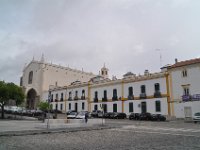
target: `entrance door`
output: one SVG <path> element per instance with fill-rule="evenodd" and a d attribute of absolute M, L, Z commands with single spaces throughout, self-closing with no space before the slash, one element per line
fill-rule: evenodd
<path fill-rule="evenodd" d="M 105 114 L 107 111 L 107 104 L 102 104 L 103 106 L 103 110 Z"/>
<path fill-rule="evenodd" d="M 75 103 L 75 111 L 78 112 L 78 103 Z"/>
<path fill-rule="evenodd" d="M 192 111 L 191 107 L 184 107 L 185 118 L 192 118 Z"/>
<path fill-rule="evenodd" d="M 141 111 L 142 113 L 146 113 L 147 109 L 146 106 L 146 102 L 141 102 Z"/>

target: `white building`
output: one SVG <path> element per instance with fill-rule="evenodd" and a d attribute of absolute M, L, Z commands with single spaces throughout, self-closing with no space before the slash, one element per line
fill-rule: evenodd
<path fill-rule="evenodd" d="M 170 66 L 168 69 L 170 80 L 170 90 L 172 105 L 172 114 L 178 118 L 183 118 L 187 117 L 191 118 L 195 112 L 200 112 L 200 58 L 197 59 L 193 59 L 185 61 L 178 62 L 176 58 L 175 63 L 175 64 Z"/>

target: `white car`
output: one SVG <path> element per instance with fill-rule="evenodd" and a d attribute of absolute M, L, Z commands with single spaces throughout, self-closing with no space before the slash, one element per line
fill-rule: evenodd
<path fill-rule="evenodd" d="M 67 118 L 70 119 L 75 119 L 77 115 L 77 112 L 70 112 L 68 116 L 67 114 Z"/>
<path fill-rule="evenodd" d="M 86 111 L 82 111 L 81 113 L 80 111 L 76 117 L 76 119 L 85 119 L 85 114 L 89 112 Z"/>
<path fill-rule="evenodd" d="M 194 123 L 200 122 L 200 112 L 196 112 L 198 113 L 195 113 L 193 119 Z"/>

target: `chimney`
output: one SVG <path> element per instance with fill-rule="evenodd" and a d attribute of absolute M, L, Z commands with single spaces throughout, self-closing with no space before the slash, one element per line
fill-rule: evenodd
<path fill-rule="evenodd" d="M 178 63 L 178 59 L 176 57 L 175 60 L 175 64 Z"/>

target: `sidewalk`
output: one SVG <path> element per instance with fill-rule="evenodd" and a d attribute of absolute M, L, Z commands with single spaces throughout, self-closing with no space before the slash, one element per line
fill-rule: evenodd
<path fill-rule="evenodd" d="M 43 124 L 45 124 L 40 121 L 27 121 L 9 120 L 1 120 L 0 123 L 0 136 L 18 136 L 27 135 L 44 134 L 54 133 L 69 132 L 76 132 L 81 131 L 96 130 L 109 129 L 114 127 L 115 126 L 107 125 L 95 125 L 83 124 L 80 126 L 71 126 L 68 128 L 56 128 L 52 129 L 42 128 L 37 128 L 36 126 Z"/>

